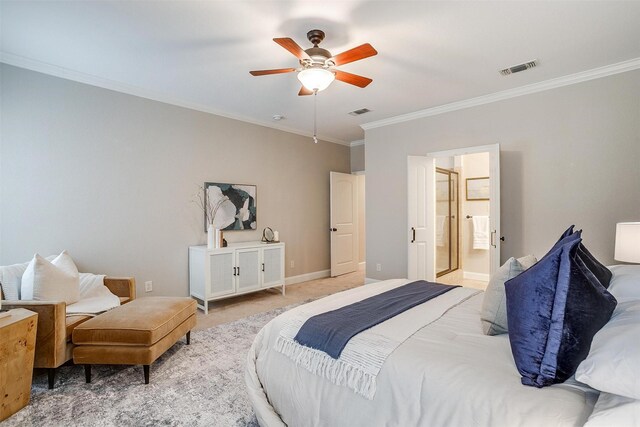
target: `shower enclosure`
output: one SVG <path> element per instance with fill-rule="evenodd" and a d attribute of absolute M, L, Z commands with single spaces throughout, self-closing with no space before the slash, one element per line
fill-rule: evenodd
<path fill-rule="evenodd" d="M 459 267 L 459 178 L 458 173 L 450 170 L 440 168 L 436 168 L 436 228 L 435 232 L 436 240 L 436 278 L 460 268 Z"/>

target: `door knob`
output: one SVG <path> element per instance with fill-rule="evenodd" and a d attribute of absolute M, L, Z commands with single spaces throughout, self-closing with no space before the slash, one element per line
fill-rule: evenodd
<path fill-rule="evenodd" d="M 337 228 L 330 228 L 330 231 L 334 232 L 338 231 Z"/>

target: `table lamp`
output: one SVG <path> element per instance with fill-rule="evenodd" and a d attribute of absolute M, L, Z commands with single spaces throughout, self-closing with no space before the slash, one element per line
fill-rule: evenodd
<path fill-rule="evenodd" d="M 640 263 L 640 222 L 623 222 L 616 225 L 616 235 L 614 259 L 618 261 L 633 263 Z"/>

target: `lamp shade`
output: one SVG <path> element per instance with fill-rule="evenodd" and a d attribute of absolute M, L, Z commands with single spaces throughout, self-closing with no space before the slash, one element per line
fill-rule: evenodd
<path fill-rule="evenodd" d="M 297 77 L 306 89 L 313 91 L 314 90 L 321 91 L 327 88 L 332 83 L 335 78 L 335 74 L 327 69 L 321 68 L 309 68 L 299 72 Z"/>
<path fill-rule="evenodd" d="M 623 223 L 618 223 L 616 227 L 616 232 L 615 251 L 614 258 L 618 261 L 634 263 L 640 263 L 640 222 L 627 222 Z"/>

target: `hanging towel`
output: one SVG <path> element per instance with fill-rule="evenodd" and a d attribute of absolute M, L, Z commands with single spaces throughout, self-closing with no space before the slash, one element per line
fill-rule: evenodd
<path fill-rule="evenodd" d="M 436 218 L 436 233 L 435 231 L 436 237 L 436 246 L 441 247 L 445 246 L 445 223 L 447 216 L 437 215 Z"/>
<path fill-rule="evenodd" d="M 488 216 L 478 216 L 474 215 L 472 219 L 473 223 L 473 249 L 484 250 L 489 250 L 490 246 L 490 230 L 489 232 L 490 225 Z"/>

